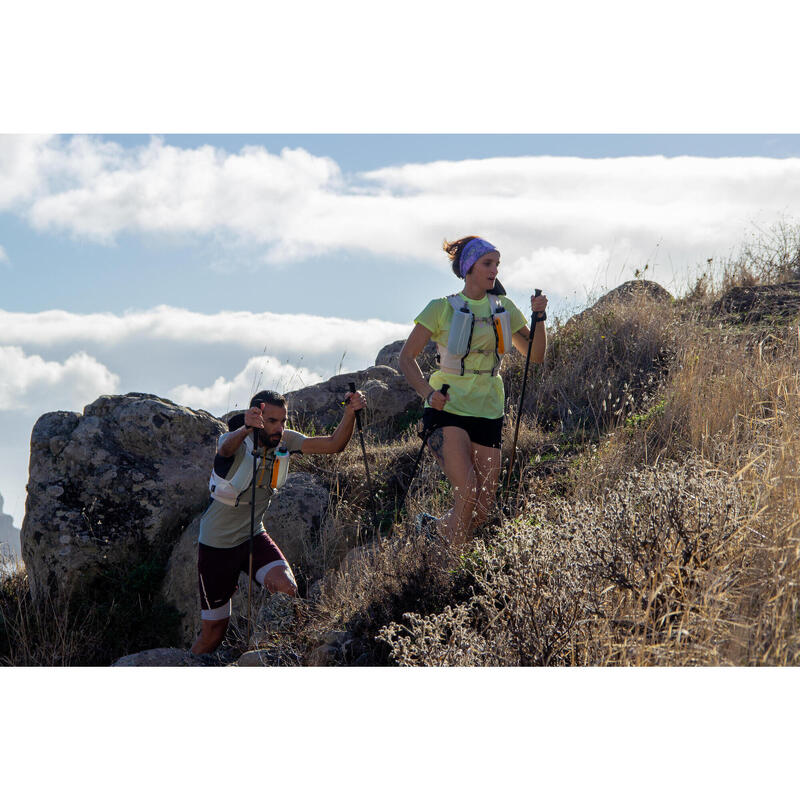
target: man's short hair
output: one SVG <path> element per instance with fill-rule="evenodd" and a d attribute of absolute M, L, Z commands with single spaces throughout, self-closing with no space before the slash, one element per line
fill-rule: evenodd
<path fill-rule="evenodd" d="M 270 390 L 263 390 L 252 397 L 249 407 L 260 407 L 261 403 L 277 406 L 285 406 L 287 405 L 285 397 L 277 392 Z"/>

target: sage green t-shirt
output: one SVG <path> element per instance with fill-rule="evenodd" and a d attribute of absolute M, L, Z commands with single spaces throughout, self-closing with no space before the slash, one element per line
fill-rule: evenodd
<path fill-rule="evenodd" d="M 502 417 L 504 413 L 504 391 L 502 379 L 499 375 L 493 377 L 490 373 L 478 375 L 468 374 L 461 376 L 436 370 L 428 379 L 432 388 L 439 389 L 446 383 L 450 386 L 448 393 L 450 400 L 444 407 L 447 412 L 459 415 L 495 419 Z M 465 365 L 468 369 L 481 370 L 491 370 L 494 365 L 495 336 L 491 323 L 491 310 L 488 295 L 477 301 L 466 297 L 462 292 L 457 296 L 467 303 L 475 318 L 470 354 L 466 358 Z M 439 298 L 430 302 L 414 321 L 428 329 L 434 342 L 446 346 L 454 311 L 447 298 Z M 509 313 L 512 334 L 527 326 L 527 321 L 519 309 L 507 296 L 499 296 L 500 300 Z M 473 353 L 472 350 L 488 350 L 492 353 Z"/>
<path fill-rule="evenodd" d="M 238 506 L 229 506 L 213 498 L 211 504 L 201 518 L 198 541 L 208 546 L 220 548 L 233 548 L 249 538 L 250 532 L 252 485 L 242 496 Z M 266 450 L 266 486 L 259 486 L 257 479 L 255 503 L 255 533 L 265 531 L 262 518 L 270 503 L 275 490 L 268 485 L 276 448 Z M 246 458 L 248 465 L 253 468 L 247 438 L 239 447 L 235 454 L 234 459 L 226 475 L 221 477 L 231 478 Z M 279 446 L 283 445 L 291 452 L 300 450 L 305 436 L 293 430 L 285 429 Z M 222 434 L 218 440 L 218 450 L 224 438 L 227 434 Z M 262 465 L 259 461 L 257 473 L 260 477 L 262 470 Z"/>

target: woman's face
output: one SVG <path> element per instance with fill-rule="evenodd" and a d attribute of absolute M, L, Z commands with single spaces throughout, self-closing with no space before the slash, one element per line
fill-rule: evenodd
<path fill-rule="evenodd" d="M 497 251 L 487 253 L 479 258 L 474 264 L 468 273 L 466 278 L 467 282 L 484 291 L 488 291 L 494 287 L 495 281 L 498 273 L 500 257 Z"/>

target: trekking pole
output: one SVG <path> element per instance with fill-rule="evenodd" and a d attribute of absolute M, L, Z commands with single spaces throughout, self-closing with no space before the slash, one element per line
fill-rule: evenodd
<path fill-rule="evenodd" d="M 409 480 L 404 491 L 400 504 L 396 508 L 396 517 L 402 510 L 407 496 L 416 474 L 420 461 L 422 457 L 427 440 L 435 428 L 431 428 L 423 430 L 422 439 L 422 443 L 419 451 Z M 446 396 L 449 389 L 449 384 L 444 384 L 439 391 Z"/>
<path fill-rule="evenodd" d="M 375 498 L 372 486 L 362 426 L 361 409 L 355 412 L 356 421 L 364 463 L 368 491 L 370 498 L 370 503 L 373 519 L 373 524 L 376 529 L 378 528 L 378 519 L 375 504 Z M 350 394 L 355 394 L 356 390 L 355 383 L 351 381 L 349 385 Z"/>
<path fill-rule="evenodd" d="M 251 604 L 253 573 L 254 541 L 255 525 L 255 505 L 257 474 L 257 455 L 259 439 L 259 433 L 257 428 L 253 428 L 253 469 L 251 493 L 251 514 L 250 527 L 249 550 L 248 589 L 247 635 L 247 648 L 250 643 L 251 621 Z"/>
<path fill-rule="evenodd" d="M 506 481 L 506 496 L 509 491 L 511 476 L 515 458 L 515 454 L 526 386 L 533 341 L 537 322 L 546 320 L 546 312 L 535 312 L 532 316 L 532 327 L 530 335 L 524 371 L 523 380 L 515 425 L 515 428 Z M 542 290 L 540 289 L 535 289 L 535 296 L 541 296 Z"/>

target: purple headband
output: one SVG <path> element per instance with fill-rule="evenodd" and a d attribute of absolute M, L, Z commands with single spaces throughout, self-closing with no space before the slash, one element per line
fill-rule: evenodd
<path fill-rule="evenodd" d="M 479 238 L 475 238 L 467 243 L 462 250 L 459 259 L 459 271 L 463 279 L 477 260 L 487 253 L 492 252 L 499 252 L 495 246 L 483 239 Z"/>

